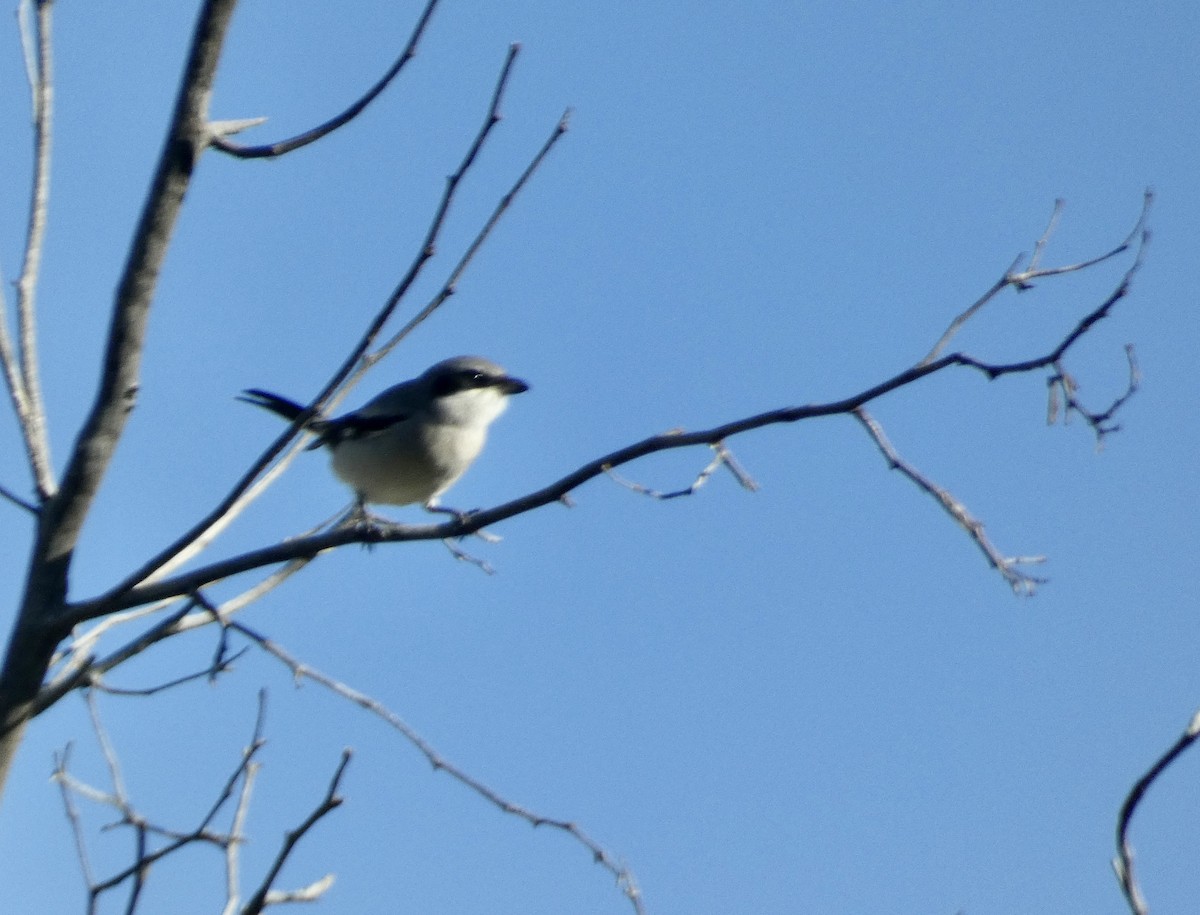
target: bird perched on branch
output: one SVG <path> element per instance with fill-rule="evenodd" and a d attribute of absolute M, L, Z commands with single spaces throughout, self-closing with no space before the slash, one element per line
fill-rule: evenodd
<path fill-rule="evenodd" d="M 438 507 L 438 497 L 462 476 L 478 456 L 485 442 L 489 425 L 505 410 L 509 396 L 529 390 L 526 382 L 508 375 L 500 365 L 479 356 L 460 356 L 439 362 L 417 377 L 387 389 L 358 410 L 335 418 L 311 417 L 303 426 L 317 436 L 307 449 L 329 448 L 333 472 L 354 490 L 361 509 L 368 503 L 399 505 L 420 503 L 432 511 L 453 511 Z M 303 405 L 262 389 L 247 389 L 239 399 L 268 410 L 294 423 L 308 412 Z"/>

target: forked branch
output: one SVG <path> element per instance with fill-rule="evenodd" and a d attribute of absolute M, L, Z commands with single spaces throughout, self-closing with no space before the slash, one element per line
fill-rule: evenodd
<path fill-rule="evenodd" d="M 126 913 L 136 911 L 152 868 L 190 846 L 212 846 L 221 850 L 225 859 L 227 878 L 227 900 L 224 913 L 260 913 L 267 905 L 295 901 L 314 901 L 332 885 L 331 875 L 298 890 L 280 891 L 272 889 L 279 874 L 298 842 L 325 816 L 342 803 L 337 793 L 351 754 L 344 752 L 322 799 L 288 836 L 249 902 L 242 908 L 239 889 L 240 849 L 245 841 L 244 824 L 259 764 L 256 759 L 265 743 L 265 694 L 260 692 L 253 733 L 239 760 L 196 827 L 180 830 L 158 825 L 136 807 L 125 784 L 117 751 L 103 725 L 92 693 L 86 697 L 95 735 L 109 773 L 110 789 L 97 788 L 76 778 L 69 770 L 70 747 L 57 757 L 54 778 L 60 786 L 65 810 L 73 832 L 88 893 L 89 913 L 97 912 L 101 897 L 124 886 L 127 891 Z M 134 837 L 134 860 L 105 879 L 96 879 L 87 851 L 83 824 L 76 797 L 112 809 L 117 815 L 116 826 L 131 829 Z M 215 826 L 218 816 L 233 803 L 228 831 Z"/>
<path fill-rule="evenodd" d="M 1025 255 L 1019 255 L 999 279 L 976 301 L 956 317 L 920 364 L 932 362 L 941 354 L 962 327 L 1001 292 L 1010 286 L 1021 292 L 1034 288 L 1034 280 L 1082 271 L 1118 256 L 1135 246 L 1143 247 L 1147 239 L 1146 223 L 1153 200 L 1153 193 L 1148 190 L 1144 193 L 1141 213 L 1129 235 L 1118 245 L 1100 256 L 1072 264 L 1051 268 L 1040 268 L 1041 258 L 1052 235 L 1058 226 L 1065 203 L 1061 198 L 1056 200 L 1051 217 L 1043 234 L 1036 243 L 1025 270 L 1016 269 Z"/>
<path fill-rule="evenodd" d="M 69 626 L 118 610 L 188 594 L 220 580 L 269 565 L 301 559 L 313 559 L 322 552 L 351 543 L 375 543 L 454 538 L 473 534 L 484 527 L 563 499 L 582 484 L 613 469 L 653 453 L 702 445 L 712 447 L 751 430 L 824 416 L 852 414 L 886 394 L 905 388 L 931 375 L 953 368 L 968 368 L 991 379 L 1057 367 L 1069 350 L 1127 294 L 1131 283 L 1142 262 L 1141 245 L 1136 258 L 1109 296 L 1083 318 L 1046 354 L 1014 363 L 990 363 L 961 352 L 949 353 L 931 362 L 923 361 L 867 389 L 837 401 L 775 409 L 695 432 L 678 431 L 650 437 L 595 459 L 545 487 L 495 507 L 476 512 L 439 524 L 393 524 L 341 526 L 312 536 L 294 539 L 213 563 L 171 578 L 130 587 L 128 581 L 99 597 L 71 605 L 61 623 Z"/>
<path fill-rule="evenodd" d="M 296 682 L 310 680 L 374 715 L 396 731 L 424 757 L 436 771 L 442 771 L 503 812 L 523 820 L 535 827 L 548 827 L 568 834 L 588 851 L 594 862 L 609 872 L 637 915 L 643 915 L 644 910 L 641 893 L 631 871 L 588 835 L 575 822 L 546 817 L 507 799 L 486 784 L 449 761 L 402 719 L 380 702 L 302 662 L 277 643 L 242 623 L 228 622 L 229 627 L 254 643 L 288 668 Z"/>

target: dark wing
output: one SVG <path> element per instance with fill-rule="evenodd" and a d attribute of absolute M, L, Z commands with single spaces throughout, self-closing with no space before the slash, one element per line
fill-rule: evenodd
<path fill-rule="evenodd" d="M 307 447 L 309 451 L 326 445 L 335 446 L 343 441 L 361 438 L 381 432 L 407 419 L 408 413 L 365 413 L 360 411 L 333 419 L 314 419 L 305 425 L 318 436 Z M 247 389 L 237 399 L 267 410 L 291 422 L 295 422 L 307 412 L 307 408 L 282 396 L 260 389 Z"/>
<path fill-rule="evenodd" d="M 360 411 L 330 420 L 319 420 L 310 424 L 310 428 L 317 433 L 317 438 L 307 446 L 307 450 L 312 450 L 326 445 L 335 446 L 347 440 L 359 439 L 385 431 L 408 419 L 410 415 L 401 413 L 364 415 Z"/>

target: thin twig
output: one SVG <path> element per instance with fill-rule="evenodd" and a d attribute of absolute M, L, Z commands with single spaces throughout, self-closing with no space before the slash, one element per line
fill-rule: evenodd
<path fill-rule="evenodd" d="M 92 674 L 89 684 L 90 688 L 115 696 L 128 697 L 148 697 L 201 679 L 214 680 L 218 674 L 228 672 L 234 663 L 245 654 L 247 648 L 228 656 L 223 656 L 202 670 L 179 676 L 149 687 L 134 688 L 130 687 L 114 687 L 105 683 L 99 674 Z"/>
<path fill-rule="evenodd" d="M 491 575 L 495 574 L 496 570 L 487 560 L 475 556 L 469 553 L 459 546 L 452 540 L 448 538 L 443 540 L 443 544 L 455 559 L 476 567 L 486 574 Z"/>
<path fill-rule="evenodd" d="M 28 31 L 25 43 L 26 53 L 34 56 L 25 63 L 32 82 L 34 142 L 34 158 L 23 266 L 16 284 L 17 298 L 18 345 L 21 395 L 14 402 L 22 401 L 23 411 L 18 406 L 18 418 L 39 501 L 44 503 L 56 490 L 47 434 L 45 409 L 42 395 L 37 344 L 36 300 L 48 215 L 51 165 L 53 108 L 52 3 L 48 0 L 34 3 L 34 15 L 22 17 Z"/>
<path fill-rule="evenodd" d="M 1011 277 L 1012 283 L 1022 290 L 1032 287 L 1032 280 L 1071 273 L 1086 269 L 1118 256 L 1139 243 L 1146 230 L 1146 225 L 1153 200 L 1153 192 L 1147 188 L 1143 196 L 1143 205 L 1138 220 L 1122 242 L 1107 252 L 1093 258 L 1054 268 L 1037 268 L 1032 262 L 1026 270 Z M 1053 229 L 1056 219 L 1052 217 L 1051 225 L 1047 228 L 1047 234 Z"/>
<path fill-rule="evenodd" d="M 1133 915 L 1148 915 L 1149 909 L 1140 891 L 1134 870 L 1134 854 L 1128 838 L 1128 832 L 1132 818 L 1142 799 L 1154 781 L 1200 737 L 1200 712 L 1196 712 L 1182 735 L 1151 767 L 1134 785 L 1125 799 L 1118 814 L 1116 840 L 1118 855 L 1113 859 L 1112 864 L 1123 893 Z"/>
<path fill-rule="evenodd" d="M 996 548 L 986 536 L 983 524 L 977 519 L 946 489 L 936 484 L 899 456 L 876 420 L 861 407 L 854 411 L 854 416 L 868 432 L 891 468 L 899 471 L 918 487 L 936 500 L 943 508 L 969 535 L 983 553 L 991 566 L 997 570 L 1018 596 L 1033 596 L 1038 585 L 1045 583 L 1046 579 L 1030 575 L 1019 568 L 1021 564 L 1042 563 L 1046 557 L 1007 557 Z"/>
<path fill-rule="evenodd" d="M 131 881 L 131 902 L 135 902 L 151 866 L 182 848 L 193 843 L 211 844 L 223 848 L 231 841 L 230 836 L 212 832 L 209 825 L 233 795 L 238 783 L 247 778 L 252 761 L 264 745 L 263 732 L 265 721 L 265 692 L 260 691 L 253 735 L 250 742 L 243 750 L 242 757 L 198 826 L 189 832 L 180 832 L 153 825 L 135 810 L 125 795 L 123 786 L 111 793 L 102 792 L 73 778 L 64 769 L 55 775 L 74 791 L 99 803 L 114 807 L 121 813 L 121 824 L 133 827 L 137 834 L 138 850 L 134 862 L 106 880 L 90 882 L 90 894 L 94 902 L 100 895 L 119 886 L 127 880 Z M 164 846 L 151 850 L 146 843 L 150 833 L 168 840 Z M 102 748 L 109 742 L 97 715 L 94 719 Z"/>
<path fill-rule="evenodd" d="M 456 291 L 458 282 L 499 221 L 557 143 L 568 130 L 570 112 L 569 108 L 557 122 L 550 135 L 506 194 L 502 196 L 491 214 L 454 267 L 440 289 L 424 307 L 385 343 L 376 350 L 364 356 L 360 368 L 352 380 L 385 357 L 448 299 Z"/>
<path fill-rule="evenodd" d="M 303 822 L 293 830 L 287 831 L 281 847 L 260 886 L 242 910 L 242 915 L 258 915 L 267 905 L 272 885 L 296 845 L 312 827 L 329 813 L 341 805 L 343 801 L 337 793 L 343 776 L 352 754 L 349 749 L 344 749 L 340 761 L 331 779 L 324 797 Z M 329 876 L 321 882 L 323 891 L 333 882 Z"/>
<path fill-rule="evenodd" d="M 750 492 L 757 492 L 760 488 L 759 484 L 747 472 L 724 442 L 717 442 L 713 446 L 721 460 L 722 465 L 728 470 L 742 488 Z"/>
<path fill-rule="evenodd" d="M 1044 232 L 1035 245 L 1027 266 L 1028 271 L 1036 269 L 1040 263 L 1042 254 L 1057 226 L 1065 206 L 1065 199 L 1057 198 L 1054 203 L 1051 216 Z"/>
<path fill-rule="evenodd" d="M 58 783 L 62 797 L 65 812 L 71 827 L 82 874 L 86 885 L 89 890 L 95 882 L 92 868 L 87 851 L 81 816 L 74 800 L 74 795 L 68 784 L 66 773 L 73 744 L 68 743 L 60 754 L 55 753 L 55 766 L 52 778 Z"/>
<path fill-rule="evenodd" d="M 228 141 L 225 132 L 214 132 L 211 143 L 214 148 L 238 158 L 274 158 L 308 145 L 328 135 L 349 122 L 365 109 L 373 100 L 381 94 L 415 54 L 419 42 L 427 27 L 439 0 L 429 0 L 420 17 L 404 49 L 383 77 L 361 97 L 345 110 L 323 124 L 288 139 L 256 146 L 245 146 Z"/>
<path fill-rule="evenodd" d="M 115 796 L 120 802 L 123 809 L 128 808 L 128 798 L 118 759 L 114 748 L 100 719 L 93 692 L 89 690 L 85 695 L 85 701 L 92 726 L 104 759 L 109 771 L 109 775 Z"/>
<path fill-rule="evenodd" d="M 126 644 L 99 660 L 90 653 L 102 634 L 118 625 L 126 624 L 161 609 L 165 602 L 110 615 L 74 640 L 64 654 L 71 659 L 60 673 L 42 689 L 31 711 L 31 717 L 36 717 L 73 690 L 86 686 L 92 686 L 114 695 L 150 695 L 202 677 L 213 678 L 227 669 L 242 653 L 229 657 L 220 655 L 208 668 L 153 687 L 141 689 L 125 689 L 113 687 L 102 681 L 103 675 L 130 660 L 158 642 L 213 623 L 219 624 L 283 583 L 307 564 L 308 560 L 302 559 L 281 566 L 257 584 L 214 608 L 198 593 L 191 596 L 187 603 Z M 203 612 L 192 612 L 199 602 L 206 608 Z"/>
<path fill-rule="evenodd" d="M 724 442 L 716 442 L 709 445 L 716 455 L 699 473 L 690 485 L 684 488 L 672 491 L 661 491 L 650 488 L 620 475 L 611 467 L 604 468 L 605 474 L 623 487 L 640 494 L 657 500 L 664 501 L 692 495 L 702 487 L 719 467 L 726 466 L 741 486 L 749 491 L 757 491 L 758 485 L 735 460 L 730 450 Z"/>
<path fill-rule="evenodd" d="M 1113 417 L 1138 390 L 1140 385 L 1141 375 L 1133 345 L 1128 343 L 1125 348 L 1129 371 L 1129 375 L 1125 391 L 1113 400 L 1105 410 L 1097 412 L 1087 409 L 1079 399 L 1077 393 L 1078 387 L 1073 377 L 1058 362 L 1054 366 L 1056 372 L 1047 379 L 1049 398 L 1047 417 L 1048 424 L 1052 424 L 1057 420 L 1059 405 L 1058 394 L 1061 390 L 1063 401 L 1063 422 L 1068 423 L 1072 412 L 1080 414 L 1094 432 L 1097 449 L 1101 449 L 1107 436 L 1120 430 L 1120 425 L 1112 422 Z"/>
<path fill-rule="evenodd" d="M 1009 278 L 1020 259 L 1019 255 L 1001 277 L 982 295 L 966 309 L 955 317 L 950 323 L 946 330 L 932 348 L 921 361 L 918 365 L 926 365 L 937 359 L 960 329 L 976 314 L 1001 291 L 1009 285 Z"/>
<path fill-rule="evenodd" d="M 259 763 L 250 763 L 247 767 L 237 801 L 225 851 L 227 898 L 224 915 L 233 915 L 240 903 L 240 849 L 245 840 L 245 822 L 249 809 L 249 804 L 253 789 L 260 767 Z"/>
<path fill-rule="evenodd" d="M 36 517 L 40 513 L 40 509 L 36 505 L 21 498 L 6 487 L 0 485 L 0 497 L 25 510 Z"/>
<path fill-rule="evenodd" d="M 286 666 L 297 683 L 305 679 L 311 680 L 378 717 L 395 730 L 427 760 L 435 771 L 442 771 L 505 813 L 522 819 L 534 826 L 547 826 L 566 832 L 590 852 L 594 861 L 612 874 L 637 913 L 644 913 L 640 893 L 630 871 L 572 822 L 544 817 L 508 800 L 482 782 L 448 761 L 409 725 L 380 702 L 302 662 L 276 642 L 237 620 L 228 624 Z"/>
<path fill-rule="evenodd" d="M 1024 255 L 1019 255 L 999 279 L 978 299 L 952 320 L 949 326 L 926 356 L 917 364 L 925 365 L 934 361 L 944 350 L 951 340 L 966 323 L 1000 292 L 1011 285 L 1020 292 L 1032 288 L 1034 279 L 1067 274 L 1080 271 L 1108 260 L 1126 251 L 1141 239 L 1141 245 L 1145 244 L 1145 228 L 1153 198 L 1152 191 L 1146 190 L 1143 197 L 1143 204 L 1139 217 L 1131 231 L 1120 244 L 1100 256 L 1082 262 L 1055 268 L 1038 268 L 1042 254 L 1052 234 L 1057 227 L 1064 205 L 1063 199 L 1056 200 L 1052 214 L 1045 230 L 1035 245 L 1033 253 L 1025 270 L 1018 272 L 1016 268 Z"/>

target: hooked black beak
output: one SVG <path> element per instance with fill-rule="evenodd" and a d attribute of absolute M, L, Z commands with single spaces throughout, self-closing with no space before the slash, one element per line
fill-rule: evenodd
<path fill-rule="evenodd" d="M 529 390 L 529 385 L 525 382 L 517 378 L 509 376 L 505 376 L 496 380 L 495 385 L 501 392 L 507 395 L 512 395 L 522 393 Z"/>

